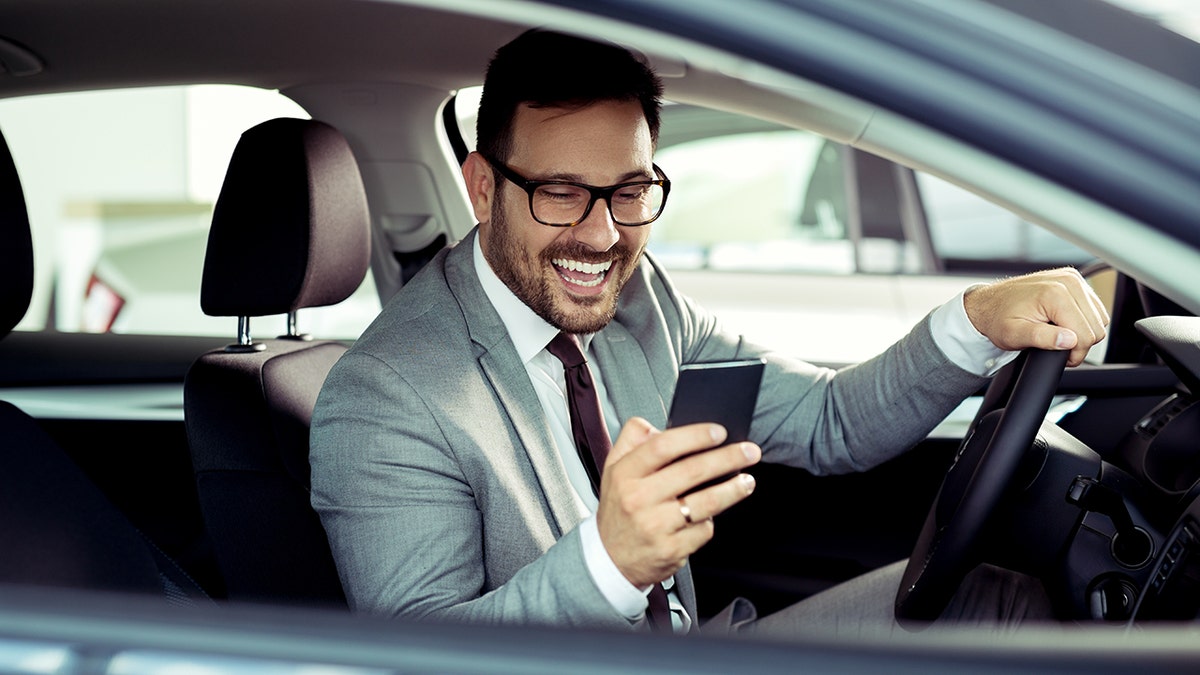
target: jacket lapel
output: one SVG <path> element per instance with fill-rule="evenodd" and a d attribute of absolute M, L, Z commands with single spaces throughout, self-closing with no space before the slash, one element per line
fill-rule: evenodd
<path fill-rule="evenodd" d="M 592 345 L 598 365 L 602 369 L 605 385 L 622 424 L 632 416 L 641 416 L 657 428 L 661 429 L 665 427 L 667 415 L 663 397 L 652 376 L 649 363 L 641 346 L 624 326 L 614 321 L 595 335 Z"/>
<path fill-rule="evenodd" d="M 522 444 L 535 480 L 554 519 L 560 537 L 578 525 L 587 515 L 586 508 L 575 494 L 550 433 L 546 418 L 524 365 L 521 361 L 502 322 L 480 285 L 473 263 L 473 248 L 476 231 L 472 231 L 448 255 L 446 269 L 447 280 L 461 308 L 471 338 L 477 349 L 476 355 L 481 369 L 507 413 L 513 428 Z"/>
<path fill-rule="evenodd" d="M 592 343 L 597 361 L 602 364 L 606 385 L 615 408 L 622 422 L 633 416 L 641 416 L 657 428 L 665 428 L 668 413 L 663 395 L 655 383 L 649 363 L 641 346 L 624 326 L 614 321 L 597 334 Z M 685 565 L 675 576 L 676 594 L 691 617 L 697 617 L 695 592 L 689 565 Z"/>

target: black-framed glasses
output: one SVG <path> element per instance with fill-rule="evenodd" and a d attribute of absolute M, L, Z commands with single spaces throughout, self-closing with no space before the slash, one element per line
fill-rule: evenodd
<path fill-rule="evenodd" d="M 604 199 L 614 223 L 625 226 L 638 226 L 645 225 L 657 219 L 662 212 L 670 189 L 670 181 L 656 164 L 652 166 L 659 179 L 628 182 L 605 187 L 599 187 L 574 182 L 554 180 L 529 180 L 499 161 L 485 157 L 505 178 L 528 193 L 531 214 L 538 223 L 554 227 L 570 227 L 586 220 L 597 200 Z"/>

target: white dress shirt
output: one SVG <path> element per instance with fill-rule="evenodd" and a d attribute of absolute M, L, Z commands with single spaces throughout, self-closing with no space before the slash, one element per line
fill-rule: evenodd
<path fill-rule="evenodd" d="M 482 254 L 480 237 L 474 239 L 474 264 L 483 289 L 502 320 L 527 371 L 549 423 L 552 436 L 577 499 L 590 515 L 579 526 L 587 566 L 596 584 L 615 609 L 632 621 L 640 620 L 648 606 L 648 589 L 634 587 L 618 569 L 601 542 L 594 515 L 598 504 L 591 482 L 575 449 L 568 408 L 563 364 L 544 348 L 559 331 L 536 314 L 498 278 Z M 931 318 L 934 341 L 953 363 L 975 374 L 991 376 L 1018 354 L 1000 350 L 974 328 L 967 317 L 961 295 L 936 310 Z M 598 368 L 590 368 L 610 436 L 616 439 L 620 424 Z M 668 592 L 675 632 L 688 632 L 692 622 L 673 591 L 673 578 L 663 583 Z M 592 335 L 580 335 L 581 347 L 591 364 L 590 347 Z"/>

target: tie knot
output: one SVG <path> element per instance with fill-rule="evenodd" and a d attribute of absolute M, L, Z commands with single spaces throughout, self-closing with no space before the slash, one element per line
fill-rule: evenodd
<path fill-rule="evenodd" d="M 547 345 L 547 349 L 550 353 L 561 361 L 565 367 L 570 368 L 576 367 L 586 362 L 586 360 L 576 340 L 569 334 L 560 331 L 551 342 Z"/>

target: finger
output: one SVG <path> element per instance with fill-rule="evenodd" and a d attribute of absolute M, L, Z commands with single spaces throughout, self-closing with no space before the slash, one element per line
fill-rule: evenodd
<path fill-rule="evenodd" d="M 624 424 L 605 461 L 605 469 L 619 460 L 659 431 L 649 422 L 642 417 L 632 417 Z"/>
<path fill-rule="evenodd" d="M 1091 322 L 1093 330 L 1097 337 L 1097 341 L 1104 339 L 1107 334 L 1107 328 L 1111 321 L 1111 317 L 1107 309 L 1101 299 L 1089 287 L 1087 297 L 1087 304 L 1084 306 L 1091 310 L 1087 315 Z"/>
<path fill-rule="evenodd" d="M 1106 328 L 1111 320 L 1108 310 L 1095 290 L 1079 272 L 1073 268 L 1067 268 L 1070 272 L 1068 287 L 1072 294 L 1082 317 L 1088 324 L 1094 336 L 1094 342 L 1103 339 L 1106 334 Z"/>
<path fill-rule="evenodd" d="M 705 519 L 688 526 L 679 528 L 672 536 L 672 553 L 680 554 L 681 563 L 686 563 L 686 558 L 707 544 L 715 534 L 715 522 L 711 519 Z M 674 520 L 679 520 L 681 516 L 677 511 L 674 516 Z"/>
<path fill-rule="evenodd" d="M 1111 322 L 1111 315 L 1108 308 L 1098 294 L 1093 289 L 1089 296 L 1094 308 L 1099 316 L 1101 317 L 1101 321 L 1104 326 L 1108 326 Z"/>
<path fill-rule="evenodd" d="M 677 513 L 674 517 L 678 529 L 694 527 L 714 518 L 745 499 L 754 492 L 756 485 L 754 477 L 746 473 L 741 473 L 721 483 L 676 499 L 674 504 Z"/>
<path fill-rule="evenodd" d="M 1081 321 L 1086 323 L 1091 333 L 1091 340 L 1084 340 L 1094 344 L 1106 336 L 1106 327 L 1110 322 L 1111 318 L 1106 308 L 1094 290 L 1077 271 L 1072 270 L 1074 275 L 1067 287 L 1073 298 Z M 1075 331 L 1079 333 L 1082 337 L 1082 331 Z"/>
<path fill-rule="evenodd" d="M 619 457 L 624 471 L 631 477 L 645 477 L 658 471 L 681 457 L 717 446 L 726 439 L 726 431 L 720 424 L 700 423 L 683 426 L 639 436 L 635 431 L 631 431 L 629 439 L 624 440 L 624 430 L 618 440 L 623 446 Z M 606 466 L 612 463 L 610 452 L 610 461 L 606 462 Z M 627 442 L 632 447 L 624 447 Z"/>
<path fill-rule="evenodd" d="M 655 567 L 664 571 L 661 577 L 665 578 L 676 572 L 687 562 L 687 558 L 709 542 L 715 533 L 715 525 L 713 519 L 705 519 L 681 528 L 682 516 L 678 508 L 671 508 L 671 505 L 663 505 L 667 507 L 665 517 L 672 525 L 671 532 L 662 542 L 661 546 L 657 551 Z"/>
<path fill-rule="evenodd" d="M 1084 308 L 1086 313 L 1096 321 L 1095 325 L 1102 328 L 1110 323 L 1111 318 L 1106 306 L 1090 283 L 1075 268 L 1066 268 L 1073 272 L 1074 282 L 1070 287 L 1080 307 Z M 1085 310 L 1090 309 L 1090 313 Z"/>
<path fill-rule="evenodd" d="M 662 469 L 655 475 L 653 484 L 660 498 L 669 499 L 688 492 L 703 484 L 737 472 L 755 464 L 761 459 L 761 449 L 755 444 L 748 442 L 740 442 L 692 454 L 677 460 Z"/>
<path fill-rule="evenodd" d="M 1031 346 L 1040 349 L 1055 351 L 1069 350 L 1071 353 L 1066 364 L 1072 366 L 1082 362 L 1090 347 L 1090 343 L 1085 343 L 1080 340 L 1078 334 L 1069 329 L 1052 324 L 1036 324 L 1034 328 L 1035 336 L 1030 341 Z"/>
<path fill-rule="evenodd" d="M 1063 298 L 1061 294 L 1055 298 L 1055 302 L 1046 308 L 1047 320 L 1057 328 L 1054 338 L 1055 342 L 1054 348 L 1071 350 L 1066 364 L 1071 368 L 1082 363 L 1090 349 L 1106 336 L 1107 312 L 1101 307 L 1097 309 L 1097 302 L 1093 302 L 1094 293 L 1080 279 L 1068 287 L 1070 294 Z"/>
<path fill-rule="evenodd" d="M 659 509 L 660 517 L 674 523 L 672 536 L 665 542 L 664 558 L 673 559 L 676 555 L 685 558 L 712 540 L 715 531 L 714 517 L 749 496 L 754 490 L 754 478 L 748 474 L 742 474 L 724 483 L 675 501 L 663 504 Z"/>

